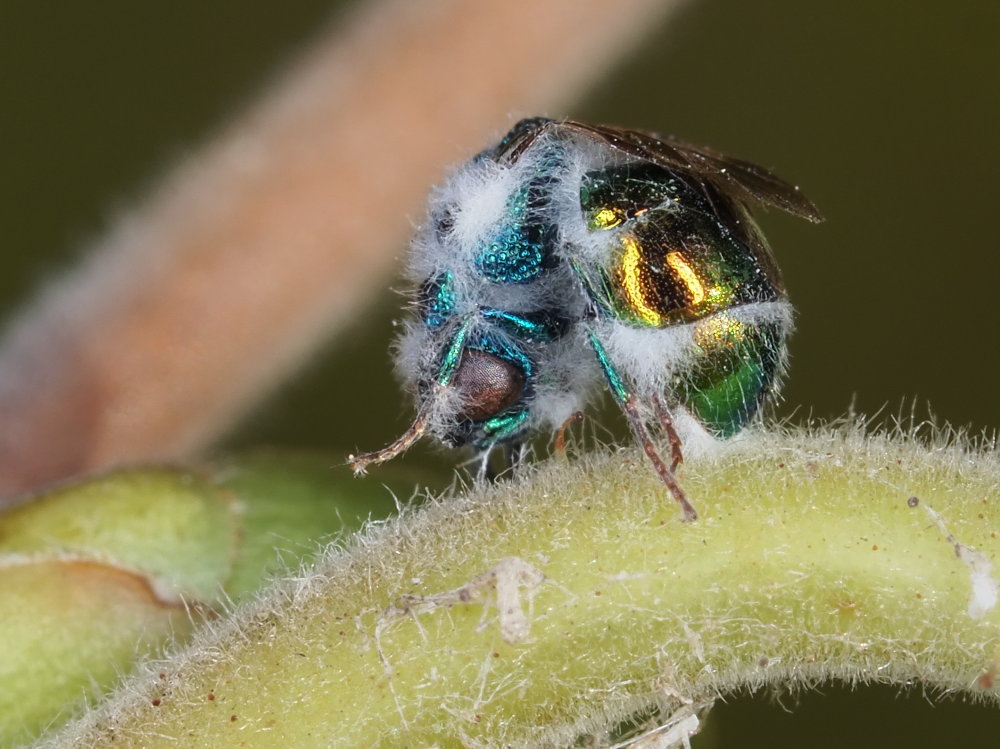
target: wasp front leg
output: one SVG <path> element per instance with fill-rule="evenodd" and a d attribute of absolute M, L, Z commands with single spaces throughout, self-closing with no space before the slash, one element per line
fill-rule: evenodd
<path fill-rule="evenodd" d="M 409 428 L 394 442 L 380 450 L 365 454 L 348 456 L 348 464 L 357 475 L 364 474 L 369 466 L 387 461 L 406 451 L 428 431 L 436 409 L 445 390 L 450 387 L 457 373 L 474 319 L 470 316 L 457 325 L 455 330 L 444 349 L 440 364 L 427 392 L 421 400 L 417 415 Z"/>
<path fill-rule="evenodd" d="M 624 380 L 612 362 L 605 348 L 593 330 L 587 329 L 588 340 L 595 353 L 613 396 L 625 414 L 632 432 L 657 472 L 661 480 L 681 507 L 686 521 L 697 520 L 697 513 L 687 498 L 672 469 L 664 463 L 651 439 L 639 409 L 638 401 L 632 389 Z M 674 467 L 679 461 L 678 457 L 680 442 L 678 437 L 677 446 L 674 450 Z M 672 430 L 672 422 L 667 422 L 669 426 L 668 435 Z M 673 436 L 671 442 L 673 446 Z"/>

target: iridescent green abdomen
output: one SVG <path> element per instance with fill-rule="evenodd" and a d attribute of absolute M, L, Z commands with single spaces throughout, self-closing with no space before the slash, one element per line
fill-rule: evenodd
<path fill-rule="evenodd" d="M 656 164 L 629 164 L 585 174 L 581 189 L 581 205 L 590 231 L 609 233 L 607 264 L 601 271 L 607 304 L 615 318 L 639 327 L 659 328 L 698 320 L 710 314 L 744 304 L 780 299 L 779 282 L 763 247 L 751 247 L 719 218 L 718 210 L 732 211 L 731 202 L 707 192 L 703 185 L 693 185 Z M 748 232 L 756 229 L 745 225 Z"/>
<path fill-rule="evenodd" d="M 777 323 L 748 323 L 740 321 L 727 312 L 721 312 L 695 323 L 694 337 L 696 349 L 692 363 L 676 373 L 671 386 L 675 396 L 710 433 L 723 438 L 736 434 L 755 416 L 764 398 L 774 383 L 782 362 L 784 327 Z"/>
<path fill-rule="evenodd" d="M 693 323 L 693 341 L 689 360 L 675 368 L 669 395 L 686 408 L 707 430 L 720 438 L 738 433 L 752 419 L 777 376 L 781 364 L 786 322 L 748 323 L 732 310 L 753 303 L 780 302 L 784 297 L 779 275 L 755 226 L 740 207 L 705 185 L 692 183 L 655 164 L 626 164 L 586 174 L 581 187 L 581 206 L 590 232 L 607 234 L 610 247 L 605 265 L 599 269 L 598 295 L 606 314 L 632 327 L 661 328 Z"/>

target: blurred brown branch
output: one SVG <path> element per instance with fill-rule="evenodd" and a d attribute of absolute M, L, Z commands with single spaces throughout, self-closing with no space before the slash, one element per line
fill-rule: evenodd
<path fill-rule="evenodd" d="M 83 266 L 51 287 L 10 329 L 0 349 L 0 490 L 4 496 L 78 473 L 125 462 L 181 456 L 207 444 L 283 377 L 391 271 L 428 186 L 440 178 L 443 167 L 465 158 L 506 127 L 512 114 L 557 113 L 661 16 L 681 5 L 679 0 L 624 0 L 612 6 L 596 0 L 470 2 L 463 0 L 380 0 L 367 3 L 327 33 L 242 117 L 164 180 L 139 209 L 125 215 Z"/>

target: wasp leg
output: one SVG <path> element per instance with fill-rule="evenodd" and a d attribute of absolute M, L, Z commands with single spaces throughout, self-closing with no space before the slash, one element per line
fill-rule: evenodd
<path fill-rule="evenodd" d="M 656 450 L 639 412 L 638 401 L 615 368 L 602 344 L 592 330 L 588 332 L 589 340 L 615 399 L 625 414 L 634 435 L 657 472 L 661 480 L 681 507 L 686 521 L 697 520 L 697 512 L 690 503 L 671 468 L 667 467 Z"/>
<path fill-rule="evenodd" d="M 369 465 L 381 463 L 390 460 L 408 449 L 425 433 L 433 401 L 433 396 L 425 400 L 410 427 L 395 441 L 381 450 L 359 455 L 349 455 L 347 460 L 348 464 L 356 475 L 363 475 Z"/>
<path fill-rule="evenodd" d="M 658 395 L 654 395 L 652 399 L 653 406 L 661 428 L 667 436 L 670 444 L 672 456 L 672 460 L 670 468 L 671 472 L 676 472 L 677 467 L 683 462 L 682 441 L 674 426 L 672 417 L 669 412 L 663 405 Z"/>
<path fill-rule="evenodd" d="M 460 322 L 456 327 L 456 331 L 444 353 L 441 363 L 430 392 L 424 397 L 413 423 L 397 440 L 381 450 L 359 455 L 348 455 L 347 462 L 356 475 L 363 475 L 369 465 L 385 462 L 406 451 L 425 433 L 433 410 L 445 389 L 449 386 L 457 371 L 461 358 L 474 318 L 470 316 Z"/>
<path fill-rule="evenodd" d="M 582 422 L 585 418 L 582 411 L 577 411 L 563 422 L 557 431 L 555 436 L 553 449 L 556 454 L 564 454 L 566 450 L 567 444 L 566 433 L 570 426 L 574 423 Z"/>

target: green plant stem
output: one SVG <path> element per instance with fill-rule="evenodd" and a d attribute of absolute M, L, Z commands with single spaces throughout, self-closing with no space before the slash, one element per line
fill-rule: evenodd
<path fill-rule="evenodd" d="M 256 603 L 240 607 L 166 664 L 153 664 L 102 707 L 52 741 L 51 746 L 359 747 L 364 746 L 563 746 L 585 735 L 607 744 L 615 727 L 637 714 L 665 716 L 685 707 L 696 712 L 721 694 L 773 683 L 793 688 L 823 681 L 914 683 L 996 700 L 1000 641 L 996 579 L 991 566 L 1000 551 L 1000 468 L 994 455 L 940 445 L 924 447 L 907 438 L 867 437 L 847 431 L 754 435 L 716 457 L 683 466 L 679 476 L 701 517 L 687 524 L 648 466 L 632 451 L 550 462 L 519 481 L 426 505 L 328 552 L 313 566 L 272 586 Z"/>

